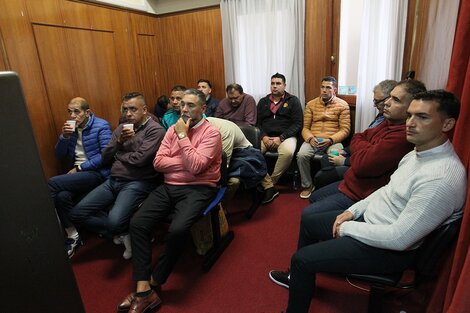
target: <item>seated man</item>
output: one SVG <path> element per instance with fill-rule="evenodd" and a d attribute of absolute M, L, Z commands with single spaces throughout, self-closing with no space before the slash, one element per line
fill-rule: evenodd
<path fill-rule="evenodd" d="M 312 203 L 303 210 L 302 215 L 340 209 L 345 210 L 358 201 L 363 199 L 376 190 L 388 183 L 391 174 L 395 171 L 401 158 L 413 148 L 412 144 L 407 142 L 405 124 L 407 116 L 407 109 L 415 94 L 427 90 L 422 82 L 415 80 L 405 80 L 398 83 L 390 94 L 390 98 L 385 103 L 384 116 L 386 120 L 377 127 L 368 129 L 361 133 L 357 133 L 353 136 L 350 147 L 351 155 L 351 165 L 344 175 L 344 180 L 335 182 L 315 191 L 309 199 Z"/>
<path fill-rule="evenodd" d="M 147 109 L 143 95 L 139 93 L 134 92 L 123 96 L 122 111 L 126 113 L 127 122 L 133 124 L 133 128 L 123 128 L 124 124 L 119 125 L 113 133 L 111 140 L 102 153 L 103 164 L 112 165 L 110 176 L 106 181 L 93 190 L 72 209 L 70 216 L 75 225 L 83 227 L 110 238 L 115 237 L 115 243 L 123 242 L 126 249 L 122 257 L 129 259 L 132 255 L 129 237 L 127 233 L 131 216 L 146 197 L 150 191 L 156 187 L 158 174 L 153 168 L 152 159 L 159 147 L 165 132 L 159 124 L 147 116 Z M 112 205 L 107 215 L 101 211 Z"/>
<path fill-rule="evenodd" d="M 301 129 L 302 125 L 302 108 L 299 99 L 285 91 L 286 85 L 286 80 L 283 74 L 276 73 L 271 78 L 271 93 L 259 101 L 257 109 L 257 126 L 261 131 L 261 149 L 262 153 L 269 151 L 278 151 L 278 157 L 271 176 L 272 181 L 275 185 L 282 175 L 289 167 L 293 158 L 296 149 L 297 139 L 296 137 Z"/>
<path fill-rule="evenodd" d="M 287 312 L 307 313 L 315 290 L 316 273 L 365 274 L 377 274 L 398 273 L 408 268 L 413 261 L 416 249 L 428 234 L 441 225 L 449 223 L 461 217 L 466 195 L 466 176 L 465 169 L 459 159 L 445 133 L 453 128 L 459 113 L 459 100 L 451 93 L 441 90 L 418 93 L 408 108 L 406 139 L 415 145 L 415 150 L 410 152 L 403 158 L 388 184 L 345 211 L 335 211 L 310 215 L 301 221 L 299 236 L 298 249 L 291 259 L 290 273 L 271 271 L 269 275 L 274 282 L 290 289 Z"/>
<path fill-rule="evenodd" d="M 185 90 L 181 107 L 181 119 L 167 131 L 160 148 L 156 155 L 153 163 L 156 170 L 164 173 L 165 182 L 152 191 L 142 206 L 132 219 L 130 229 L 133 252 L 133 278 L 137 283 L 136 292 L 128 295 L 118 307 L 118 311 L 138 313 L 145 312 L 160 305 L 161 301 L 154 289 L 165 283 L 173 268 L 179 256 L 191 227 L 201 215 L 202 211 L 207 207 L 217 192 L 216 185 L 220 178 L 220 168 L 222 160 L 222 146 L 220 134 L 217 128 L 212 125 L 203 118 L 203 114 L 205 107 L 205 95 L 196 89 Z M 158 259 L 155 269 L 151 272 L 152 260 L 152 245 L 151 241 L 157 224 L 171 214 L 174 214 L 165 241 L 166 249 Z"/>
<path fill-rule="evenodd" d="M 205 94 L 206 98 L 206 106 L 205 115 L 208 117 L 213 117 L 215 114 L 216 109 L 219 103 L 219 100 L 215 99 L 211 94 L 212 90 L 212 85 L 210 81 L 206 79 L 200 79 L 197 84 L 197 89 Z"/>
<path fill-rule="evenodd" d="M 254 99 L 251 95 L 244 93 L 242 86 L 234 83 L 227 86 L 226 89 L 227 97 L 221 100 L 217 108 L 215 113 L 215 117 L 229 120 L 233 122 L 238 125 L 250 125 L 255 126 L 257 117 L 256 104 Z"/>
<path fill-rule="evenodd" d="M 162 121 L 162 125 L 165 130 L 168 130 L 170 126 L 174 125 L 180 117 L 180 105 L 182 100 L 183 94 L 186 89 L 185 86 L 177 85 L 172 88 L 170 96 L 170 101 L 169 108 L 163 116 Z"/>
<path fill-rule="evenodd" d="M 279 193 L 274 186 L 269 176 L 265 177 L 266 173 L 266 164 L 264 158 L 259 149 L 254 149 L 252 145 L 247 139 L 239 127 L 233 122 L 223 119 L 212 117 L 206 118 L 210 123 L 218 128 L 221 134 L 223 151 L 227 154 L 227 164 L 229 168 L 229 178 L 227 186 L 227 191 L 224 197 L 224 207 L 228 204 L 235 194 L 240 184 L 240 177 L 231 175 L 236 170 L 231 162 L 232 152 L 236 157 L 243 154 L 244 149 L 252 149 L 256 151 L 247 152 L 250 157 L 248 158 L 256 164 L 249 162 L 244 171 L 244 175 L 248 176 L 244 181 L 248 188 L 254 187 L 260 183 L 264 191 L 262 202 L 264 204 L 271 202 Z M 240 164 L 246 164 L 245 162 Z"/>
<path fill-rule="evenodd" d="M 58 215 L 68 237 L 65 242 L 68 256 L 72 256 L 77 246 L 81 245 L 82 242 L 77 230 L 70 220 L 69 214 L 81 195 L 82 196 L 102 183 L 109 176 L 109 167 L 104 166 L 102 163 L 101 153 L 110 140 L 112 132 L 108 122 L 95 116 L 90 110 L 88 102 L 82 98 L 78 97 L 72 99 L 68 105 L 68 113 L 70 116 L 70 120 L 75 121 L 73 126 L 68 120 L 64 123 L 61 134 L 55 148 L 56 157 L 61 160 L 66 159 L 70 162 L 70 169 L 67 174 L 55 176 L 48 180 L 48 184 Z"/>
<path fill-rule="evenodd" d="M 305 109 L 303 123 L 302 136 L 305 141 L 302 145 L 297 155 L 297 162 L 301 178 L 302 191 L 299 197 L 307 199 L 315 188 L 312 181 L 311 170 L 311 160 L 317 152 L 328 152 L 332 150 L 338 150 L 343 148 L 341 142 L 349 136 L 350 128 L 350 116 L 349 105 L 343 100 L 336 97 L 337 83 L 335 78 L 331 76 L 326 76 L 321 80 L 320 96 L 308 102 Z"/>
<path fill-rule="evenodd" d="M 383 113 L 385 105 L 385 101 L 390 98 L 390 92 L 396 87 L 397 83 L 395 80 L 385 80 L 382 81 L 374 87 L 373 92 L 374 95 L 373 102 L 378 111 L 378 113 L 373 121 L 369 124 L 368 128 L 373 128 L 381 124 L 385 119 Z M 350 153 L 349 146 L 343 150 L 340 150 L 338 154 L 325 154 L 322 159 L 322 170 L 326 167 L 330 167 L 332 165 L 337 167 L 340 166 L 350 166 Z"/>

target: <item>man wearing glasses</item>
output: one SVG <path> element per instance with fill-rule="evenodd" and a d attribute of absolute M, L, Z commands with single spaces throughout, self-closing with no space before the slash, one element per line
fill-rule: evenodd
<path fill-rule="evenodd" d="M 378 111 L 378 113 L 374 119 L 369 125 L 368 128 L 373 128 L 381 124 L 385 119 L 383 114 L 385 103 L 390 97 L 390 93 L 397 84 L 396 80 L 386 80 L 382 81 L 374 87 L 373 92 L 374 97 L 373 100 L 374 106 Z M 333 165 L 336 166 L 350 166 L 350 161 L 349 159 L 350 155 L 349 146 L 344 149 L 339 151 L 338 155 L 332 154 L 328 154 L 323 157 L 322 162 L 322 168 Z"/>
<path fill-rule="evenodd" d="M 394 80 L 386 80 L 382 81 L 374 87 L 373 92 L 374 96 L 373 101 L 374 105 L 378 111 L 378 113 L 373 121 L 369 124 L 368 128 L 372 128 L 377 126 L 384 121 L 383 110 L 384 112 L 385 101 L 390 97 L 390 93 L 396 85 L 398 83 Z"/>
<path fill-rule="evenodd" d="M 424 84 L 416 80 L 405 80 L 398 83 L 395 88 L 391 91 L 390 96 L 385 102 L 384 113 L 385 121 L 376 127 L 368 129 L 361 133 L 356 133 L 351 140 L 350 151 L 350 168 L 346 172 L 342 181 L 332 183 L 313 192 L 309 199 L 312 203 L 303 210 L 302 219 L 318 212 L 324 212 L 338 209 L 345 210 L 358 201 L 364 199 L 373 192 L 388 183 L 391 175 L 396 169 L 401 158 L 412 149 L 413 145 L 406 140 L 406 133 L 405 124 L 407 117 L 407 110 L 415 94 L 426 91 Z"/>
<path fill-rule="evenodd" d="M 102 163 L 111 167 L 110 177 L 103 183 L 93 190 L 72 209 L 70 216 L 73 223 L 110 239 L 114 237 L 114 243 L 123 243 L 126 249 L 123 255 L 124 259 L 129 259 L 132 255 L 130 243 L 130 238 L 128 234 L 129 222 L 134 212 L 147 196 L 149 192 L 157 186 L 159 174 L 154 170 L 152 163 L 153 158 L 160 145 L 165 133 L 162 127 L 147 115 L 147 109 L 143 95 L 134 91 L 124 96 L 121 108 L 126 117 L 127 122 L 118 126 L 112 135 L 111 140 L 102 153 Z M 106 216 L 102 211 L 112 205 Z"/>
<path fill-rule="evenodd" d="M 256 103 L 254 99 L 251 95 L 244 93 L 242 86 L 238 84 L 234 83 L 227 86 L 226 89 L 227 97 L 221 100 L 217 108 L 215 113 L 215 117 L 229 120 L 233 122 L 238 125 L 248 125 L 255 126 L 257 117 L 257 112 Z"/>

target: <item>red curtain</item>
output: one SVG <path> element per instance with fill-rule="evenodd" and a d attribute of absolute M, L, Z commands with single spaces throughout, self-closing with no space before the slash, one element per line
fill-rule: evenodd
<path fill-rule="evenodd" d="M 468 121 L 470 121 L 470 47 L 468 41 L 470 38 L 470 0 L 461 0 L 459 13 L 451 61 L 447 89 L 458 96 L 461 101 L 461 108 L 460 115 L 455 130 L 453 138 L 453 143 L 455 148 L 470 176 L 469 166 L 470 154 L 470 146 Z M 457 244 L 453 258 L 449 263 L 448 270 L 443 272 L 435 289 L 435 293 L 428 307 L 428 312 L 436 312 L 457 313 L 470 311 L 470 248 L 470 178 L 467 187 L 467 200 L 459 238 Z"/>

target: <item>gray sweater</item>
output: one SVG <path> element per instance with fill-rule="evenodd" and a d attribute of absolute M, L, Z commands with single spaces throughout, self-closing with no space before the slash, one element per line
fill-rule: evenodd
<path fill-rule="evenodd" d="M 123 128 L 123 124 L 119 125 L 113 133 L 112 138 L 108 145 L 103 151 L 102 156 L 104 164 L 112 164 L 111 171 L 111 177 L 127 180 L 150 180 L 156 178 L 158 174 L 154 169 L 152 162 L 164 136 L 165 132 L 160 124 L 150 118 L 135 131 L 135 135 L 123 144 L 117 142 Z"/>
<path fill-rule="evenodd" d="M 344 222 L 341 226 L 339 232 L 340 236 L 349 236 L 373 247 L 402 251 L 417 248 L 421 243 L 424 237 L 444 223 L 450 223 L 463 215 L 462 209 L 466 198 L 466 171 L 455 152 L 451 143 L 448 141 L 437 147 L 421 152 L 411 151 L 400 161 L 398 169 L 393 174 L 389 183 L 373 193 L 365 199 L 356 203 L 348 209 L 353 215 L 355 220 L 363 216 L 365 222 L 353 221 Z"/>

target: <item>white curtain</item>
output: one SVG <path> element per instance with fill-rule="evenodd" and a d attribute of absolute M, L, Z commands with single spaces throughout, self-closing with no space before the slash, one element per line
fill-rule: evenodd
<path fill-rule="evenodd" d="M 238 83 L 243 87 L 245 92 L 252 95 L 256 101 L 270 93 L 270 77 L 277 72 L 285 75 L 287 84 L 286 91 L 300 98 L 301 103 L 305 103 L 304 88 L 304 40 L 305 0 L 222 0 L 220 4 L 222 20 L 222 26 L 225 74 L 225 80 L 227 84 Z"/>
<path fill-rule="evenodd" d="M 365 0 L 362 20 L 358 71 L 357 90 L 355 131 L 360 132 L 367 128 L 367 127 L 377 114 L 372 102 L 373 96 L 372 90 L 376 84 L 385 79 L 394 79 L 398 81 L 401 79 L 405 38 L 407 11 L 408 1 L 384 0 L 379 1 L 375 0 Z"/>
<path fill-rule="evenodd" d="M 429 0 L 429 10 L 427 18 L 427 23 L 420 67 L 419 77 L 426 85 L 427 89 L 442 89 L 446 87 L 454 38 L 455 30 L 459 8 L 459 0 Z"/>

